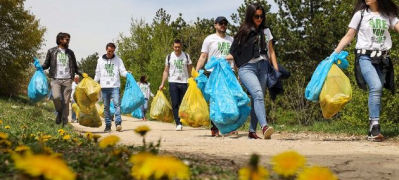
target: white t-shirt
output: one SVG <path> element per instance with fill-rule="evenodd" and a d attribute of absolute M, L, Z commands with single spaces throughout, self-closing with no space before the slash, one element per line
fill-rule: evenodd
<path fill-rule="evenodd" d="M 225 56 L 229 54 L 229 52 L 232 42 L 233 44 L 233 39 L 231 36 L 227 36 L 227 35 L 223 38 L 215 34 L 213 34 L 206 37 L 203 43 L 201 51 L 203 53 L 207 53 L 208 55 L 208 60 L 213 56 L 218 57 Z M 228 62 L 233 70 L 234 67 L 234 61 L 230 60 L 228 60 Z M 212 69 L 207 70 L 211 72 L 213 71 L 213 67 Z"/>
<path fill-rule="evenodd" d="M 392 46 L 392 42 L 390 34 L 387 29 L 389 28 L 393 29 L 396 24 L 399 21 L 397 17 L 388 19 L 380 14 L 376 14 L 368 10 L 365 10 L 364 13 L 357 39 L 356 49 L 377 50 L 389 50 Z M 359 11 L 354 14 L 348 28 L 352 28 L 357 30 L 358 25 L 361 18 L 361 11 Z"/>
<path fill-rule="evenodd" d="M 98 59 L 96 68 L 94 81 L 98 82 L 99 80 L 101 88 L 113 88 L 120 87 L 120 76 L 126 77 L 127 72 L 124 65 L 123 61 L 117 56 L 116 55 L 111 59 L 107 59 L 106 55 L 104 55 Z"/>
<path fill-rule="evenodd" d="M 269 41 L 270 41 L 274 38 L 273 37 L 269 28 L 265 28 L 267 29 L 264 29 L 265 38 L 266 42 L 266 48 L 268 47 Z M 267 57 L 266 56 L 266 55 L 262 54 L 261 53 L 260 57 L 256 58 L 252 58 L 248 63 L 255 63 L 261 60 L 266 60 L 269 58 Z M 268 52 L 268 48 L 267 51 Z M 268 54 L 267 55 L 268 56 Z"/>
<path fill-rule="evenodd" d="M 151 95 L 151 97 L 155 96 L 151 93 L 150 88 L 150 83 L 145 84 L 140 82 L 137 83 L 141 90 L 144 95 L 145 98 L 148 99 L 149 99 Z"/>
<path fill-rule="evenodd" d="M 193 63 L 192 62 L 189 55 L 187 54 L 188 60 L 184 52 L 181 52 L 180 56 L 178 58 L 174 52 L 173 52 L 168 55 L 170 55 L 170 59 L 168 63 L 168 56 L 166 56 L 165 63 L 166 66 L 169 66 L 169 75 L 168 80 L 169 82 L 180 83 L 187 83 L 189 77 L 187 65 L 191 65 Z"/>
<path fill-rule="evenodd" d="M 57 70 L 55 78 L 58 79 L 69 79 L 71 78 L 69 64 L 69 58 L 65 52 L 67 51 L 64 49 L 59 48 L 60 51 L 58 52 L 56 56 L 57 56 Z"/>

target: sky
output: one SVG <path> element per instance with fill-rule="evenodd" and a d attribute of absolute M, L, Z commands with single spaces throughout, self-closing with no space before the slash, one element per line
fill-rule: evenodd
<path fill-rule="evenodd" d="M 45 26 L 47 30 L 44 36 L 44 44 L 40 52 L 46 52 L 50 48 L 56 46 L 56 35 L 60 32 L 68 32 L 71 36 L 71 40 L 69 46 L 75 53 L 77 60 L 79 60 L 97 52 L 101 55 L 105 53 L 105 45 L 110 42 L 116 42 L 120 34 L 129 35 L 132 19 L 143 19 L 147 22 L 151 22 L 155 15 L 156 11 L 162 8 L 171 16 L 171 20 L 175 20 L 181 12 L 183 19 L 187 22 L 194 22 L 197 17 L 210 19 L 219 16 L 224 16 L 231 22 L 230 14 L 237 12 L 238 7 L 243 4 L 243 0 L 112 0 L 112 1 L 98 0 L 25 0 L 25 9 L 29 10 L 40 22 L 41 26 Z M 273 2 L 268 1 L 272 6 L 272 12 L 276 11 L 277 8 Z"/>

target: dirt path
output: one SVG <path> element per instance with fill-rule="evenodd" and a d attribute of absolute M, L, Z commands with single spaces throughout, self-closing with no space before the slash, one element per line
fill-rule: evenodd
<path fill-rule="evenodd" d="M 364 180 L 368 179 L 372 180 L 381 179 L 399 179 L 399 143 L 386 141 L 381 143 L 373 143 L 359 137 L 348 137 L 327 135 L 307 134 L 302 133 L 298 134 L 282 133 L 277 132 L 273 135 L 271 140 L 250 140 L 246 138 L 247 132 L 239 132 L 239 138 L 235 139 L 227 137 L 210 137 L 210 130 L 203 128 L 192 128 L 184 126 L 183 131 L 174 131 L 175 125 L 173 124 L 151 121 L 144 122 L 140 120 L 129 117 L 123 117 L 123 128 L 122 132 L 117 132 L 113 123 L 112 133 L 103 133 L 104 125 L 99 128 L 90 128 L 81 126 L 77 123 L 72 123 L 76 130 L 80 132 L 87 132 L 100 133 L 103 137 L 113 133 L 121 138 L 121 143 L 130 145 L 135 144 L 141 145 L 142 141 L 141 137 L 134 133 L 133 129 L 140 125 L 148 125 L 151 129 L 146 138 L 146 142 L 154 142 L 161 138 L 161 150 L 174 153 L 178 152 L 218 159 L 229 159 L 242 166 L 246 163 L 252 153 L 256 153 L 262 156 L 261 161 L 262 164 L 269 167 L 270 158 L 276 154 L 288 150 L 294 150 L 306 156 L 309 165 L 319 165 L 328 167 L 334 171 L 340 179 L 355 179 Z"/>

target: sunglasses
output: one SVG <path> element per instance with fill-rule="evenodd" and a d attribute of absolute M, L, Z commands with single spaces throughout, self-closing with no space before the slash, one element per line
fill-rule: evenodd
<path fill-rule="evenodd" d="M 217 23 L 221 26 L 225 25 L 223 26 L 227 26 L 228 23 L 226 22 L 221 22 L 223 21 Z"/>
<path fill-rule="evenodd" d="M 254 15 L 253 17 L 256 19 L 264 19 L 263 15 Z"/>

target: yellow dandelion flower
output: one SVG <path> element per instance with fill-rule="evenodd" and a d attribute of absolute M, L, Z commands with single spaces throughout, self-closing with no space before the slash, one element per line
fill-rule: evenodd
<path fill-rule="evenodd" d="M 48 154 L 53 154 L 53 150 L 50 148 L 45 146 L 44 148 L 43 146 L 43 153 Z"/>
<path fill-rule="evenodd" d="M 258 166 L 257 169 L 254 170 L 253 168 L 249 167 L 245 167 L 240 169 L 238 173 L 239 173 L 239 180 L 267 180 L 269 177 L 269 172 L 264 168 L 260 166 Z"/>
<path fill-rule="evenodd" d="M 60 136 L 64 135 L 65 131 L 66 130 L 60 129 L 58 131 L 59 135 L 62 135 Z"/>
<path fill-rule="evenodd" d="M 6 124 L 5 129 L 10 129 L 10 127 L 11 126 L 7 125 Z"/>
<path fill-rule="evenodd" d="M 69 135 L 65 135 L 64 137 L 63 135 L 63 140 L 67 140 L 71 139 L 71 136 Z"/>
<path fill-rule="evenodd" d="M 101 140 L 99 144 L 100 148 L 105 148 L 111 146 L 111 147 L 115 145 L 120 139 L 119 137 L 114 135 L 109 135 L 111 136 L 105 137 L 105 138 Z"/>
<path fill-rule="evenodd" d="M 0 124 L 4 123 L 2 122 L 4 121 L 0 120 Z"/>
<path fill-rule="evenodd" d="M 287 177 L 295 175 L 297 171 L 305 166 L 306 161 L 305 157 L 301 155 L 294 151 L 286 151 L 288 152 L 284 152 L 277 155 L 272 158 L 273 170 L 275 172 L 279 175 L 281 175 L 285 177 Z"/>
<path fill-rule="evenodd" d="M 29 151 L 32 149 L 28 146 L 23 145 L 16 147 L 14 151 L 17 152 L 22 152 Z"/>
<path fill-rule="evenodd" d="M 131 157 L 129 161 L 133 164 L 139 166 L 141 166 L 145 160 L 150 158 L 154 157 L 154 155 L 150 153 L 146 152 L 142 152 L 132 156 Z"/>
<path fill-rule="evenodd" d="M 305 168 L 305 170 L 303 172 L 299 173 L 297 180 L 337 180 L 338 178 L 327 168 L 316 166 L 314 166 L 310 168 Z"/>
<path fill-rule="evenodd" d="M 85 136 L 90 142 L 93 137 L 93 134 L 91 132 L 87 132 L 86 131 Z"/>
<path fill-rule="evenodd" d="M 120 149 L 116 149 L 112 151 L 112 154 L 115 156 L 119 156 L 121 154 L 122 150 Z"/>
<path fill-rule="evenodd" d="M 173 157 L 167 156 L 148 156 L 148 153 L 146 158 L 143 156 L 137 159 L 133 159 L 133 161 L 140 159 L 144 161 L 140 163 L 133 165 L 132 171 L 131 175 L 137 179 L 149 179 L 151 176 L 155 179 L 190 179 L 190 171 L 188 167 L 184 163 L 177 159 Z"/>
<path fill-rule="evenodd" d="M 150 128 L 148 126 L 144 125 L 142 126 L 140 126 L 135 129 L 134 130 L 134 131 L 142 136 L 144 136 L 149 130 L 150 132 Z"/>
<path fill-rule="evenodd" d="M 5 139 L 9 138 L 8 137 L 8 134 L 7 134 L 0 132 L 0 140 Z"/>
<path fill-rule="evenodd" d="M 101 136 L 102 135 L 93 134 L 93 138 L 94 142 L 98 142 L 98 140 Z"/>
<path fill-rule="evenodd" d="M 76 178 L 76 174 L 71 170 L 63 160 L 51 156 L 43 155 L 31 155 L 21 156 L 17 154 L 13 154 L 12 157 L 15 163 L 15 168 L 23 171 L 29 175 L 33 177 L 43 176 L 47 179 L 66 180 L 73 180 Z"/>
<path fill-rule="evenodd" d="M 10 147 L 11 145 L 11 141 L 4 139 L 2 140 L 0 140 L 0 145 L 5 145 L 3 146 Z"/>

